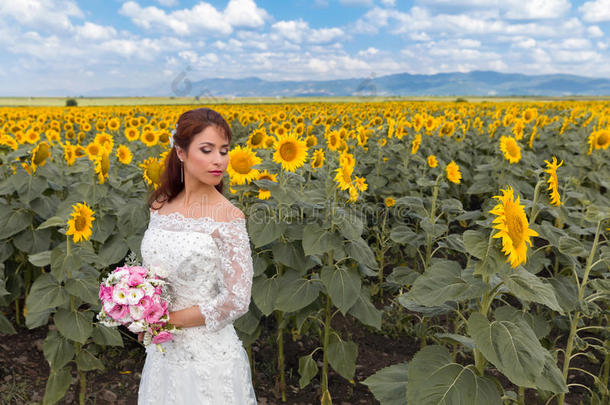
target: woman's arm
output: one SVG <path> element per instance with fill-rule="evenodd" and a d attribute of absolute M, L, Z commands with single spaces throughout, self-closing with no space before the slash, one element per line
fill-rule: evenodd
<path fill-rule="evenodd" d="M 205 318 L 199 310 L 198 306 L 194 306 L 170 313 L 169 314 L 169 323 L 177 327 L 182 328 L 192 327 L 205 325 Z"/>

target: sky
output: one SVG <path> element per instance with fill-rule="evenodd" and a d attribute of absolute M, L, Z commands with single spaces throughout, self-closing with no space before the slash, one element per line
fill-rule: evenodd
<path fill-rule="evenodd" d="M 269 0 L 80 0 L 0 0 L 0 96 L 33 96 L 57 93 L 74 96 L 93 90 L 119 88 L 165 88 L 171 96 L 172 83 L 186 79 L 258 77 L 267 80 L 320 80 L 350 78 L 369 78 L 398 73 L 427 74 L 489 70 L 507 73 L 541 74 L 566 73 L 590 77 L 610 78 L 610 0 Z"/>

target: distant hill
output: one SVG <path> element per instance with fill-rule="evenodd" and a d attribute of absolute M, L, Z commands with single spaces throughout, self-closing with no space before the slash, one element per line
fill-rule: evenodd
<path fill-rule="evenodd" d="M 102 89 L 81 94 L 85 96 L 149 96 L 153 97 L 188 96 L 204 98 L 223 97 L 267 97 L 332 96 L 511 96 L 533 96 L 610 95 L 610 79 L 594 78 L 563 74 L 541 75 L 508 74 L 491 71 L 473 71 L 468 73 L 443 73 L 431 75 L 421 75 L 404 73 L 377 77 L 314 81 L 269 81 L 254 77 L 235 79 L 214 78 L 191 82 L 189 87 L 185 81 L 178 81 L 172 85 L 170 81 L 146 88 L 133 89 L 123 88 Z M 45 96 L 64 96 L 65 93 L 49 94 Z M 60 91 L 55 89 L 52 93 Z"/>

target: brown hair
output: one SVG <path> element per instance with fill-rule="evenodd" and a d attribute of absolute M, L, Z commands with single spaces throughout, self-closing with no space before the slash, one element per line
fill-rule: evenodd
<path fill-rule="evenodd" d="M 150 208 L 155 201 L 162 203 L 169 202 L 184 189 L 184 184 L 181 180 L 181 164 L 177 155 L 176 146 L 179 146 L 186 151 L 195 135 L 199 134 L 209 126 L 215 126 L 221 130 L 225 134 L 230 144 L 232 137 L 232 133 L 230 127 L 224 118 L 217 112 L 208 108 L 199 108 L 185 112 L 179 117 L 173 138 L 174 144 L 165 161 L 165 167 L 160 178 L 160 184 L 158 188 L 150 193 L 148 199 L 148 205 Z M 222 194 L 223 188 L 223 181 L 214 187 Z"/>

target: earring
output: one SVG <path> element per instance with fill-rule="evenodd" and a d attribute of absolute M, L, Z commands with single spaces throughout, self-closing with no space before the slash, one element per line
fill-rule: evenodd
<path fill-rule="evenodd" d="M 183 166 L 182 162 L 184 161 L 180 160 L 181 162 L 181 180 L 182 184 L 184 182 L 183 177 Z"/>

